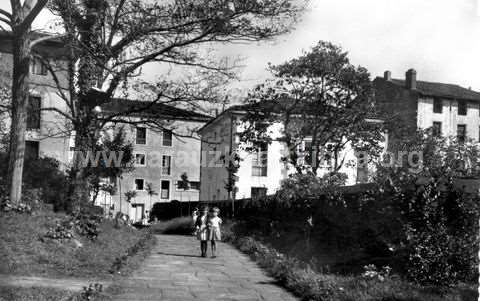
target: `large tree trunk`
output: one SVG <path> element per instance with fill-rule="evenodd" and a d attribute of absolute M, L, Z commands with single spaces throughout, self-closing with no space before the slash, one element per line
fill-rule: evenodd
<path fill-rule="evenodd" d="M 27 116 L 27 108 L 29 95 L 30 55 L 30 51 L 29 46 L 30 42 L 29 35 L 29 30 L 13 30 L 13 48 L 14 66 L 13 71 L 12 94 L 12 121 L 10 141 L 9 166 L 8 171 L 8 183 L 10 187 L 10 200 L 17 204 L 21 201 L 22 189 L 22 182 L 25 148 L 25 140 Z"/>
<path fill-rule="evenodd" d="M 71 181 L 72 181 L 70 189 L 70 205 L 71 207 L 67 210 L 73 213 L 77 213 L 81 209 L 82 204 L 86 204 L 89 202 L 90 196 L 88 181 L 84 166 L 85 162 L 82 160 L 86 158 L 88 152 L 92 150 L 90 146 L 91 144 L 86 137 L 87 135 L 77 130 L 75 138 L 75 153 L 73 165 L 71 172 Z"/>

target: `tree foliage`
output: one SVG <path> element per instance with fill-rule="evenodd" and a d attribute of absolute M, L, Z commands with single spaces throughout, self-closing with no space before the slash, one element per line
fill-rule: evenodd
<path fill-rule="evenodd" d="M 379 151 L 379 143 L 382 139 L 381 124 L 368 121 L 375 113 L 370 80 L 368 71 L 362 67 L 356 67 L 351 64 L 346 53 L 339 47 L 328 42 L 320 41 L 317 45 L 300 57 L 270 68 L 275 78 L 259 86 L 249 95 L 246 120 L 250 126 L 244 134 L 243 140 L 253 142 L 264 141 L 271 142 L 271 127 L 275 124 L 281 124 L 282 132 L 278 140 L 286 143 L 289 153 L 284 157 L 300 174 L 306 169 L 315 174 L 323 160 L 333 161 L 332 171 L 338 171 L 345 161 L 340 152 L 349 144 L 355 149 L 364 151 L 377 157 Z M 307 137 L 311 142 L 304 144 Z"/>
<path fill-rule="evenodd" d="M 178 105 L 187 108 L 202 108 L 202 103 L 215 102 L 217 87 L 233 76 L 234 66 L 225 61 L 212 58 L 201 46 L 207 47 L 216 44 L 267 40 L 288 31 L 303 7 L 295 4 L 293 0 L 244 1 L 206 0 L 146 1 L 138 0 L 52 0 L 49 8 L 62 19 L 65 43 L 69 50 L 67 71 L 69 76 L 68 93 L 60 92 L 68 108 L 67 113 L 56 108 L 43 108 L 58 112 L 68 120 L 76 134 L 76 150 L 85 151 L 93 149 L 97 140 L 96 129 L 105 127 L 113 122 L 139 124 L 162 128 L 166 125 L 157 115 L 146 118 L 140 114 L 156 103 Z M 113 99 L 119 95 L 126 97 L 137 86 L 131 84 L 141 73 L 141 68 L 150 63 L 157 63 L 159 70 L 188 67 L 197 70 L 197 77 L 183 79 L 167 73 L 156 83 L 136 85 L 154 92 L 150 98 L 144 94 L 145 106 L 133 109 L 125 107 L 118 112 L 103 112 L 99 124 L 94 108 Z M 77 183 L 87 177 L 76 161 L 74 165 Z M 76 198 L 85 198 L 85 185 L 77 185 Z M 59 80 L 53 77 L 60 91 L 64 91 Z M 92 88 L 102 89 L 102 94 L 92 93 Z"/>
<path fill-rule="evenodd" d="M 478 145 L 472 141 L 459 142 L 454 138 L 433 136 L 431 130 L 419 130 L 414 136 L 397 144 L 397 148 L 407 152 L 415 152 L 420 155 L 410 163 L 397 157 L 394 165 L 379 166 L 377 179 L 390 201 L 390 209 L 398 212 L 403 225 L 404 235 L 403 240 L 408 256 L 406 263 L 408 277 L 421 284 L 446 286 L 455 284 L 459 281 L 470 281 L 476 278 L 478 247 L 478 205 L 479 197 L 478 192 L 467 190 L 471 183 L 466 182 L 479 177 L 478 158 Z"/>

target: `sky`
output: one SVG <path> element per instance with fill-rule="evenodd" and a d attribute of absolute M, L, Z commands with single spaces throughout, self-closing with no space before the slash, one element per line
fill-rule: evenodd
<path fill-rule="evenodd" d="M 417 79 L 422 80 L 459 84 L 480 91 L 480 7 L 479 0 L 310 0 L 309 8 L 293 31 L 271 42 L 242 45 L 226 45 L 218 47 L 218 52 L 222 55 L 235 57 L 239 55 L 246 58 L 243 63 L 244 67 L 240 72 L 241 81 L 232 85 L 246 90 L 270 76 L 266 69 L 268 63 L 278 64 L 300 55 L 303 50 L 307 50 L 321 40 L 325 40 L 341 46 L 348 52 L 351 62 L 355 65 L 361 65 L 369 70 L 373 78 L 382 75 L 385 70 L 391 70 L 393 78 L 404 78 L 406 70 L 413 68 L 417 70 Z M 42 13 L 33 26 L 40 28 L 52 23 L 49 13 Z M 0 0 L 0 7 L 9 10 L 9 0 Z M 155 68 L 146 68 L 147 77 L 155 77 Z"/>

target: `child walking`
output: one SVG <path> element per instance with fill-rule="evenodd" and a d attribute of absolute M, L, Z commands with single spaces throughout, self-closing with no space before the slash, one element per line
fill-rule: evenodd
<path fill-rule="evenodd" d="M 197 233 L 197 238 L 200 242 L 201 252 L 201 256 L 203 257 L 207 257 L 208 241 L 208 207 L 203 207 L 196 221 L 195 226 Z"/>
<path fill-rule="evenodd" d="M 211 212 L 211 216 L 208 220 L 208 239 L 211 242 L 212 258 L 216 258 L 216 241 L 222 240 L 221 239 L 221 233 L 220 226 L 222 223 L 222 219 L 218 216 L 220 212 L 220 208 L 214 207 Z"/>

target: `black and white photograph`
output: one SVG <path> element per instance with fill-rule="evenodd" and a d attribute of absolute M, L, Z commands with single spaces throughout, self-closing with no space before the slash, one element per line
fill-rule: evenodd
<path fill-rule="evenodd" d="M 0 301 L 474 301 L 480 300 L 480 0 L 4 0 L 0 0 Z"/>

